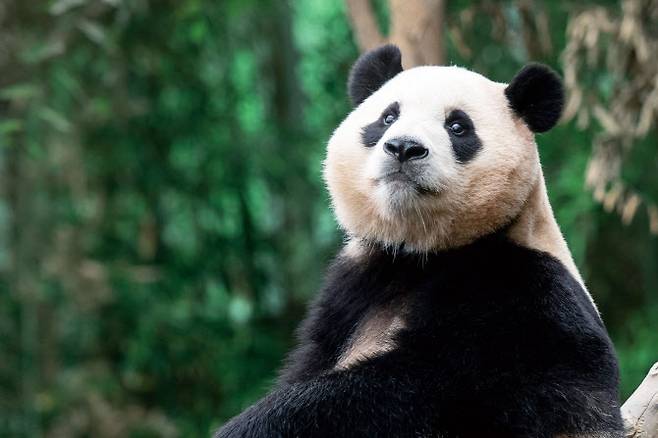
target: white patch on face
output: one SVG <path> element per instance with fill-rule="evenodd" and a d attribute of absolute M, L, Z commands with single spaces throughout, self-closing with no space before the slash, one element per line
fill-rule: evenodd
<path fill-rule="evenodd" d="M 526 126 L 513 116 L 504 93 L 505 84 L 495 83 L 478 74 L 456 67 L 419 67 L 400 73 L 368 98 L 347 117 L 336 130 L 329 142 L 325 167 L 325 176 L 339 223 L 351 235 L 392 245 L 405 242 L 407 248 L 420 251 L 443 248 L 465 244 L 504 225 L 517 214 L 539 174 L 539 163 L 533 136 Z M 452 110 L 461 110 L 471 118 L 482 147 L 471 160 L 461 164 L 456 159 L 451 140 L 445 128 L 446 117 Z M 401 163 L 385 151 L 383 146 L 386 141 L 400 137 L 412 138 L 429 150 L 427 157 Z M 380 118 L 384 110 L 395 101 L 399 103 L 400 115 L 374 146 L 365 146 L 361 137 L 363 128 Z"/>
<path fill-rule="evenodd" d="M 370 153 L 365 166 L 365 176 L 375 184 L 374 200 L 381 214 L 392 220 L 420 207 L 419 205 L 428 192 L 439 194 L 458 176 L 457 165 L 454 159 L 449 137 L 442 124 L 437 124 L 433 118 L 423 117 L 407 105 L 402 109 L 404 112 L 399 120 L 388 129 Z M 428 149 L 428 159 L 413 160 L 400 163 L 384 151 L 383 145 L 386 141 L 400 137 L 410 137 Z"/>

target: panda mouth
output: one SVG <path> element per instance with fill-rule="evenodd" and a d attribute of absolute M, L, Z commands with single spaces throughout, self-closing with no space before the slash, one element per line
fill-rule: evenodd
<path fill-rule="evenodd" d="M 435 192 L 431 189 L 426 187 L 420 184 L 412 177 L 407 174 L 407 173 L 400 169 L 396 171 L 388 173 L 380 178 L 377 179 L 377 183 L 396 184 L 402 184 L 413 187 L 417 193 L 422 194 L 430 194 Z"/>
<path fill-rule="evenodd" d="M 386 181 L 389 182 L 398 181 L 402 182 L 406 182 L 415 184 L 415 181 L 405 173 L 401 171 L 397 171 L 392 173 L 385 176 Z"/>

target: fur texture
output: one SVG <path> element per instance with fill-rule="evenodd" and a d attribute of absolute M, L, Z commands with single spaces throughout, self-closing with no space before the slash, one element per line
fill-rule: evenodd
<path fill-rule="evenodd" d="M 455 157 L 458 162 L 463 164 L 473 159 L 476 153 L 482 148 L 482 144 L 477 134 L 474 124 L 468 115 L 463 111 L 457 109 L 452 111 L 447 115 L 445 125 L 450 138 Z M 453 129 L 456 125 L 457 129 Z"/>
<path fill-rule="evenodd" d="M 348 89 L 351 100 L 354 106 L 358 105 L 374 92 L 380 88 L 383 84 L 403 70 L 401 62 L 401 54 L 399 48 L 389 44 L 363 54 L 356 62 L 352 68 L 348 81 Z"/>
<path fill-rule="evenodd" d="M 363 143 L 367 147 L 375 147 L 391 124 L 386 122 L 387 117 L 391 117 L 395 120 L 399 119 L 400 111 L 399 105 L 397 102 L 393 102 L 386 108 L 378 118 L 371 123 L 363 127 L 361 134 Z"/>
<path fill-rule="evenodd" d="M 341 255 L 330 269 L 324 290 L 312 306 L 300 332 L 300 347 L 291 354 L 276 390 L 226 425 L 217 436 L 223 437 L 554 437 L 559 434 L 571 435 L 604 433 L 620 438 L 621 424 L 617 395 L 617 365 L 613 348 L 602 324 L 583 289 L 553 256 L 515 245 L 501 232 L 461 248 L 423 257 L 411 254 L 392 254 L 376 246 L 361 262 Z M 396 346 L 352 363 L 349 367 L 337 367 L 370 315 L 405 307 L 405 323 L 395 331 L 391 340 Z"/>
<path fill-rule="evenodd" d="M 545 132 L 552 128 L 560 118 L 564 102 L 562 83 L 558 75 L 545 65 L 537 64 L 528 64 L 514 78 L 505 90 L 505 94 L 509 100 L 510 106 L 527 124 L 533 132 Z"/>

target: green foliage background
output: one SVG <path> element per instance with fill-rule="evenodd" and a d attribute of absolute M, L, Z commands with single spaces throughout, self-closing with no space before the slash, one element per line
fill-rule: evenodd
<path fill-rule="evenodd" d="M 12 50 L 1 53 L 0 135 L 0 436 L 204 436 L 266 392 L 286 351 L 293 343 L 292 333 L 341 240 L 320 175 L 325 141 L 350 108 L 344 91 L 348 69 L 358 54 L 341 2 L 320 0 L 225 0 L 99 1 L 70 0 L 25 2 L 6 0 L 0 11 L 3 24 L 0 35 Z M 596 126 L 585 132 L 568 122 L 538 139 L 552 203 L 559 221 L 615 341 L 621 359 L 623 397 L 628 396 L 658 356 L 658 244 L 641 216 L 626 228 L 615 214 L 604 213 L 584 188 L 584 174 Z M 500 81 L 507 81 L 529 58 L 517 39 L 495 40 L 488 17 L 478 15 L 466 42 L 474 55 L 466 58 L 447 40 L 449 62 L 467 66 Z M 635 151 L 625 174 L 629 181 L 653 201 L 658 201 L 658 158 L 655 132 Z M 569 13 L 590 2 L 546 2 L 554 50 L 542 60 L 559 69 Z M 449 1 L 448 20 L 476 2 Z M 385 2 L 378 1 L 378 12 L 386 22 Z M 614 9 L 620 6 L 609 1 L 596 3 Z M 509 23 L 519 22 L 511 7 Z"/>

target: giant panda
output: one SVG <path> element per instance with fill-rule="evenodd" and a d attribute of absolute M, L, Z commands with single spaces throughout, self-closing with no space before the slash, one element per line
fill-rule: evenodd
<path fill-rule="evenodd" d="M 337 219 L 348 239 L 328 271 L 324 285 L 299 330 L 299 345 L 290 355 L 274 390 L 218 430 L 217 437 L 621 437 L 622 431 L 618 399 L 618 365 L 611 341 L 560 232 L 549 203 L 534 135 L 551 129 L 559 119 L 564 100 L 560 78 L 545 65 L 528 64 L 507 84 L 494 82 L 474 72 L 454 66 L 425 66 L 402 70 L 400 49 L 388 44 L 362 55 L 352 68 L 347 86 L 354 108 L 328 141 L 324 175 Z"/>

